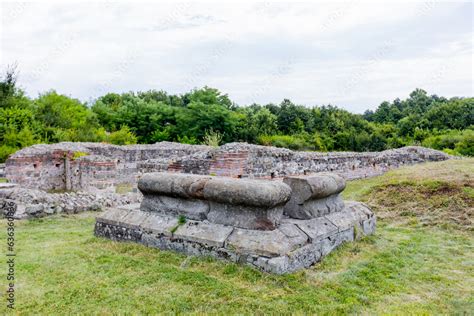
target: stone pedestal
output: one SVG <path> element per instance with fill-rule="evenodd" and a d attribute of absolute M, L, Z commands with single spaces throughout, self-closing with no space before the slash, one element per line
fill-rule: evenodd
<path fill-rule="evenodd" d="M 143 176 L 138 185 L 144 196 L 140 209 L 112 209 L 96 219 L 95 235 L 121 241 L 132 241 L 156 248 L 181 252 L 191 255 L 202 255 L 250 264 L 264 271 L 281 274 L 308 267 L 318 261 L 343 242 L 352 241 L 361 236 L 372 234 L 375 229 L 375 216 L 365 204 L 358 202 L 342 202 L 338 194 L 345 188 L 345 181 L 336 175 L 326 174 L 302 178 L 297 177 L 287 178 L 282 182 L 259 180 L 245 180 L 184 174 L 155 173 Z"/>

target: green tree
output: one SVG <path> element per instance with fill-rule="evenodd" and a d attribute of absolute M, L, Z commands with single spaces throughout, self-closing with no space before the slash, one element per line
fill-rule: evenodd
<path fill-rule="evenodd" d="M 428 110 L 424 116 L 431 129 L 435 128 L 439 130 L 448 129 L 465 129 L 474 124 L 474 98 L 470 98 L 462 99 L 454 98 L 445 103 L 436 103 Z"/>
<path fill-rule="evenodd" d="M 92 135 L 95 135 L 95 131 L 100 127 L 99 122 L 95 114 L 84 104 L 77 100 L 64 95 L 60 95 L 53 90 L 39 96 L 34 102 L 34 112 L 35 118 L 39 123 L 41 127 L 41 135 L 47 142 L 56 142 L 65 140 L 80 141 L 94 140 Z M 61 138 L 66 136 L 66 139 Z"/>
<path fill-rule="evenodd" d="M 187 107 L 177 113 L 176 117 L 177 121 L 177 128 L 180 132 L 180 136 L 186 136 L 190 138 L 194 138 L 199 140 L 203 140 L 206 131 L 211 129 L 223 135 L 223 140 L 226 142 L 232 141 L 234 138 L 236 122 L 232 111 L 221 105 L 217 104 L 205 104 L 201 102 L 192 101 Z"/>

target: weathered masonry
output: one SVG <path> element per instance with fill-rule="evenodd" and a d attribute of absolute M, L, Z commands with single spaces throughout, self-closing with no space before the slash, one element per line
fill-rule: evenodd
<path fill-rule="evenodd" d="M 72 143 L 64 142 L 50 145 L 35 145 L 21 150 L 12 155 L 6 162 L 5 173 L 10 182 L 17 183 L 23 187 L 47 190 L 67 190 L 90 191 L 102 190 L 114 192 L 118 186 L 126 184 L 135 187 L 138 180 L 143 173 L 160 171 L 245 178 L 280 178 L 293 175 L 308 175 L 319 172 L 335 172 L 347 179 L 368 177 L 380 174 L 388 170 L 403 165 L 429 161 L 447 160 L 449 156 L 441 152 L 421 147 L 408 147 L 380 152 L 357 153 L 353 152 L 332 152 L 328 153 L 308 152 L 296 152 L 286 149 L 253 145 L 242 143 L 231 143 L 216 148 L 200 145 L 192 145 L 164 142 L 148 145 L 137 145 L 119 146 L 97 143 Z"/>
<path fill-rule="evenodd" d="M 334 174 L 319 174 L 313 177 L 288 177 L 281 181 L 258 180 L 171 173 L 150 173 L 141 178 L 138 185 L 144 196 L 140 209 L 112 209 L 96 218 L 95 235 L 122 241 L 134 241 L 151 247 L 182 252 L 190 255 L 209 256 L 252 265 L 264 271 L 281 274 L 308 267 L 318 261 L 343 242 L 353 241 L 360 236 L 371 234 L 375 231 L 375 217 L 365 204 L 357 202 L 344 203 L 338 195 L 345 187 L 345 180 Z"/>

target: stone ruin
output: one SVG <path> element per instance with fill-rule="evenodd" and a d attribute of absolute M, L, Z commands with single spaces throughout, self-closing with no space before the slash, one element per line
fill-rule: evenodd
<path fill-rule="evenodd" d="M 379 152 L 354 153 L 350 152 L 319 153 L 315 152 L 296 152 L 286 149 L 237 143 L 214 147 L 163 142 L 150 145 L 119 146 L 97 143 L 66 143 L 35 145 L 21 150 L 10 156 L 4 167 L 5 176 L 10 182 L 0 186 L 0 215 L 18 218 L 40 217 L 52 214 L 110 209 L 96 218 L 95 235 L 122 241 L 134 241 L 148 246 L 177 251 L 193 255 L 203 255 L 251 264 L 261 270 L 281 274 L 310 266 L 342 243 L 373 233 L 375 226 L 375 216 L 365 204 L 358 202 L 344 202 L 339 195 L 345 189 L 345 180 L 375 176 L 393 168 L 408 164 L 449 159 L 448 154 L 421 147 L 407 147 Z"/>
<path fill-rule="evenodd" d="M 305 177 L 290 176 L 278 181 L 244 179 L 173 173 L 148 173 L 139 180 L 138 187 L 144 196 L 139 209 L 127 208 L 111 209 L 96 219 L 95 235 L 119 241 L 132 241 L 165 250 L 173 250 L 190 255 L 209 256 L 249 264 L 264 271 L 280 274 L 311 266 L 343 242 L 352 241 L 364 235 L 372 234 L 375 229 L 375 216 L 365 204 L 358 202 L 343 202 L 340 196 L 345 187 L 345 180 L 336 174 L 326 173 Z"/>
<path fill-rule="evenodd" d="M 18 184 L 24 188 L 30 188 L 48 191 L 80 191 L 95 192 L 99 191 L 116 192 L 118 188 L 128 188 L 132 191 L 136 191 L 136 185 L 142 174 L 153 172 L 173 172 L 234 177 L 239 178 L 255 178 L 276 179 L 294 175 L 308 175 L 320 172 L 335 172 L 347 179 L 363 178 L 378 175 L 390 169 L 405 165 L 429 161 L 447 160 L 449 156 L 442 152 L 426 148 L 413 146 L 379 152 L 330 152 L 326 153 L 314 152 L 297 152 L 286 149 L 240 143 L 230 143 L 216 148 L 202 145 L 190 145 L 166 142 L 147 145 L 134 145 L 120 146 L 98 143 L 76 143 L 64 142 L 50 145 L 36 145 L 22 149 L 9 157 L 6 163 L 5 174 L 10 182 Z"/>
<path fill-rule="evenodd" d="M 152 172 L 167 172 L 222 176 L 237 178 L 281 180 L 290 176 L 315 175 L 321 172 L 334 172 L 346 179 L 351 179 L 375 176 L 393 168 L 408 164 L 449 159 L 449 156 L 441 152 L 421 147 L 407 147 L 379 152 L 368 152 L 364 153 L 346 152 L 319 153 L 315 152 L 297 152 L 280 148 L 252 145 L 244 143 L 230 143 L 216 148 L 202 145 L 193 145 L 165 142 L 148 145 L 133 145 L 121 146 L 99 143 L 76 143 L 65 142 L 51 145 L 35 145 L 23 149 L 10 156 L 5 165 L 0 168 L 10 183 L 0 183 L 0 198 L 17 204 L 15 215 L 17 219 L 46 216 L 53 214 L 100 210 L 110 207 L 139 204 L 142 197 L 137 188 L 138 181 L 144 174 Z"/>

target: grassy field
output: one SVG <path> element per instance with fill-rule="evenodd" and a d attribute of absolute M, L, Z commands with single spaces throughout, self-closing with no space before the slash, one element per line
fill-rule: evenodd
<path fill-rule="evenodd" d="M 420 165 L 396 170 L 376 178 L 350 182 L 345 192 L 345 198 L 366 201 L 380 217 L 376 234 L 358 242 L 344 245 L 310 269 L 289 275 L 279 276 L 266 274 L 247 267 L 210 259 L 194 258 L 129 243 L 119 243 L 93 237 L 94 213 L 63 217 L 55 217 L 16 223 L 17 244 L 16 269 L 16 312 L 20 314 L 132 314 L 166 312 L 185 313 L 253 314 L 258 313 L 310 313 L 339 314 L 343 313 L 382 314 L 471 314 L 474 309 L 474 239 L 472 222 L 474 203 L 474 160 L 466 159 Z M 7 312 L 4 289 L 6 266 L 1 269 L 2 295 L 1 314 Z"/>

